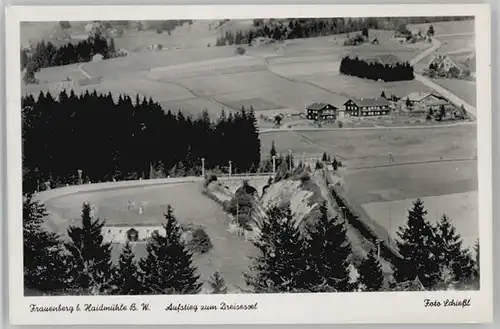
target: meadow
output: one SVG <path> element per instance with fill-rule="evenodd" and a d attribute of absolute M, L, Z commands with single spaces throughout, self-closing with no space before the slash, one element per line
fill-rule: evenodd
<path fill-rule="evenodd" d="M 464 100 L 469 104 L 475 106 L 477 105 L 476 82 L 474 81 L 454 79 L 442 79 L 433 79 L 433 83 L 434 82 L 443 87 L 462 98 Z"/>
<path fill-rule="evenodd" d="M 476 134 L 476 125 L 469 124 L 447 127 L 440 127 L 397 129 L 372 129 L 352 130 L 346 129 L 310 131 L 286 131 L 261 134 L 262 155 L 268 155 L 273 141 L 278 152 L 285 153 L 291 150 L 299 159 L 302 154 L 321 154 L 325 152 L 342 160 L 344 164 L 350 168 L 359 168 L 383 165 L 389 165 L 389 153 L 392 153 L 395 164 L 400 163 L 464 159 L 470 159 L 475 156 L 477 139 Z"/>
<path fill-rule="evenodd" d="M 434 29 L 436 37 L 440 35 L 460 33 L 473 33 L 475 30 L 474 24 L 475 24 L 474 20 L 464 20 L 462 21 L 453 21 L 439 22 L 416 24 L 409 24 L 407 27 L 410 29 L 419 29 L 425 32 L 427 31 L 430 25 L 432 25 Z"/>
<path fill-rule="evenodd" d="M 329 102 L 339 107 L 351 96 L 368 97 L 379 97 L 382 91 L 389 94 L 405 95 L 413 91 L 428 91 L 419 82 L 382 83 L 338 75 L 338 67 L 341 57 L 353 52 L 370 56 L 390 52 L 404 60 L 412 58 L 426 45 L 400 45 L 392 40 L 388 31 L 369 31 L 380 39 L 382 44 L 367 44 L 356 47 L 346 47 L 342 46 L 345 36 L 325 37 L 291 40 L 285 42 L 255 47 L 244 46 L 247 52 L 243 57 L 235 54 L 236 46 L 219 47 L 191 48 L 153 52 L 132 53 L 125 57 L 108 60 L 83 63 L 80 70 L 76 65 L 45 69 L 36 74 L 42 84 L 23 86 L 23 93 L 38 93 L 41 89 L 57 93 L 68 86 L 67 80 L 74 79 L 73 89 L 78 93 L 86 90 L 110 93 L 116 96 L 121 93 L 151 97 L 162 104 L 166 109 L 179 110 L 196 115 L 206 108 L 213 117 L 218 117 L 222 108 L 226 110 L 239 110 L 241 106 L 252 107 L 257 111 L 284 109 L 302 113 L 305 106 L 315 101 Z M 101 81 L 91 81 L 86 85 L 78 85 L 86 75 Z M 182 29 L 195 29 L 200 27 L 196 24 L 174 30 L 171 34 L 181 33 Z"/>

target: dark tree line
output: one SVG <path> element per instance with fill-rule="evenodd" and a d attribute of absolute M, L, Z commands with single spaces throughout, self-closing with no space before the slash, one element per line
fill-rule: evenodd
<path fill-rule="evenodd" d="M 374 80 L 382 80 L 386 82 L 393 81 L 398 81 L 413 80 L 414 78 L 413 67 L 407 62 L 396 63 L 392 65 L 363 60 L 356 57 L 352 58 L 346 55 L 341 61 L 339 70 L 341 74 Z"/>
<path fill-rule="evenodd" d="M 395 281 L 387 277 L 382 268 L 381 260 L 375 249 L 368 250 L 367 256 L 355 261 L 344 221 L 337 216 L 330 216 L 326 202 L 320 203 L 315 222 L 300 229 L 296 223 L 289 206 L 273 207 L 269 209 L 260 234 L 254 244 L 260 252 L 253 258 L 253 263 L 244 275 L 252 293 L 378 291 L 406 289 L 408 282 L 420 282 L 425 290 L 441 290 L 455 284 L 478 288 L 479 274 L 479 242 L 474 246 L 476 257 L 472 256 L 471 251 L 462 247 L 462 239 L 448 217 L 444 216 L 436 225 L 431 225 L 425 218 L 426 212 L 421 201 L 417 200 L 408 214 L 407 224 L 399 229 L 398 247 L 402 256 L 399 261 L 393 262 Z M 126 242 L 116 263 L 111 260 L 111 243 L 105 242 L 102 230 L 105 222 L 91 216 L 90 204 L 83 204 L 81 219 L 78 224 L 70 227 L 68 233 L 69 238 L 64 241 L 57 235 L 46 232 L 43 225 L 47 215 L 44 206 L 26 196 L 23 205 L 24 259 L 24 281 L 27 292 L 95 295 L 194 294 L 201 292 L 202 282 L 193 261 L 193 256 L 182 237 L 182 231 L 170 205 L 166 210 L 163 234 L 152 235 L 147 242 L 147 255 L 136 262 L 132 246 Z M 213 293 L 225 294 L 227 290 L 221 274 L 216 271 L 209 281 Z M 352 275 L 354 267 L 358 275 Z"/>
<path fill-rule="evenodd" d="M 122 96 L 115 102 L 110 94 L 85 93 L 77 96 L 73 91 L 69 95 L 63 90 L 57 100 L 49 93 L 40 93 L 37 99 L 30 95 L 22 98 L 23 178 L 24 193 L 39 190 L 45 182 L 50 181 L 51 187 L 86 182 L 92 182 L 173 176 L 201 175 L 202 158 L 205 158 L 205 168 L 226 168 L 231 160 L 233 172 L 257 171 L 260 161 L 260 142 L 253 109 L 227 113 L 222 111 L 220 118 L 214 122 L 204 110 L 198 118 L 184 115 L 180 110 L 176 113 L 169 111 L 165 112 L 162 107 L 151 99 L 142 99 L 137 96 L 134 101 L 128 96 Z M 83 172 L 79 178 L 78 170 Z"/>
<path fill-rule="evenodd" d="M 426 23 L 440 21 L 468 20 L 472 17 L 385 17 L 381 18 L 370 17 L 366 18 L 305 18 L 271 19 L 267 20 L 261 19 L 254 19 L 253 27 L 247 31 L 238 30 L 237 32 L 227 31 L 217 39 L 216 45 L 221 46 L 225 45 L 251 43 L 252 40 L 257 37 L 266 37 L 275 40 L 282 40 L 302 38 L 307 38 L 332 35 L 356 32 L 371 29 L 396 29 L 399 25 Z"/>
<path fill-rule="evenodd" d="M 65 65 L 76 63 L 91 61 L 93 56 L 100 53 L 104 59 L 112 58 L 116 55 L 116 51 L 113 38 L 108 41 L 104 35 L 98 34 L 90 35 L 86 40 L 81 41 L 76 44 L 70 43 L 60 46 L 56 46 L 49 41 L 47 43 L 43 40 L 39 42 L 31 49 L 21 48 L 21 70 L 26 68 L 25 81 L 27 84 L 35 81 L 34 73 L 43 68 Z"/>

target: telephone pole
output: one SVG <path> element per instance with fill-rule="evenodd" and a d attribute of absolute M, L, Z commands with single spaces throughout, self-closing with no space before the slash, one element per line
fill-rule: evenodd
<path fill-rule="evenodd" d="M 201 158 L 202 164 L 202 178 L 206 177 L 205 176 L 205 158 Z"/>
<path fill-rule="evenodd" d="M 232 169 L 232 161 L 229 161 L 229 177 L 231 177 Z"/>

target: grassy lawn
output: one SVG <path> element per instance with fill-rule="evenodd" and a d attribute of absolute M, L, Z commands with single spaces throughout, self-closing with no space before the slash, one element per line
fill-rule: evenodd
<path fill-rule="evenodd" d="M 290 148 L 298 157 L 303 153 L 310 154 L 320 154 L 324 152 L 338 156 L 348 167 L 361 167 L 390 164 L 388 154 L 393 153 L 394 163 L 404 163 L 416 161 L 435 161 L 442 159 L 459 159 L 470 158 L 475 155 L 476 143 L 476 125 L 464 125 L 463 126 L 414 129 L 347 130 L 298 132 L 289 131 L 261 134 L 262 155 L 267 155 L 274 139 L 277 150 L 284 153 Z"/>
<path fill-rule="evenodd" d="M 59 224 L 60 232 L 64 233 L 68 225 L 80 216 L 81 205 L 85 200 L 97 206 L 97 216 L 106 219 L 109 224 L 120 224 L 132 226 L 136 223 L 148 223 L 157 224 L 162 223 L 166 205 L 171 203 L 179 223 L 191 223 L 203 226 L 210 237 L 214 247 L 209 253 L 195 257 L 195 263 L 201 275 L 202 280 L 206 281 L 217 269 L 221 272 L 229 288 L 235 292 L 237 286 L 244 286 L 242 272 L 247 271 L 251 262 L 248 257 L 256 251 L 252 244 L 227 232 L 229 220 L 219 205 L 201 194 L 201 185 L 194 183 L 119 190 L 70 195 L 55 199 L 47 203 L 47 209 L 59 215 Z M 142 216 L 134 211 L 127 211 L 128 200 L 134 201 L 138 204 L 144 201 L 148 201 Z M 144 245 L 136 247 L 138 253 L 144 255 Z M 116 246 L 114 253 L 118 254 L 120 246 Z"/>
<path fill-rule="evenodd" d="M 476 85 L 475 81 L 471 81 L 455 79 L 433 79 L 434 82 L 443 87 L 449 90 L 456 95 L 464 100 L 471 105 L 476 106 L 477 104 Z"/>
<path fill-rule="evenodd" d="M 409 24 L 407 28 L 414 29 L 412 28 L 420 29 L 425 32 L 427 31 L 429 26 L 433 25 L 436 37 L 437 35 L 444 34 L 463 33 L 474 32 L 475 28 L 474 27 L 474 20 L 453 21 L 443 22 L 438 22 L 418 24 Z"/>
<path fill-rule="evenodd" d="M 359 97 L 372 98 L 381 97 L 382 90 L 388 97 L 394 94 L 399 97 L 403 97 L 412 92 L 431 92 L 429 88 L 417 81 L 380 82 L 371 80 L 337 74 L 331 74 L 309 79 L 308 81 L 313 84 L 332 91 L 345 97 L 332 105 L 343 106 L 343 101 L 350 97 Z"/>

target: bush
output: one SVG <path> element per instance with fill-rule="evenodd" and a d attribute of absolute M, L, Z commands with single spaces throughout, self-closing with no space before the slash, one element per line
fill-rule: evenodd
<path fill-rule="evenodd" d="M 62 29 L 66 29 L 71 28 L 71 25 L 69 21 L 60 21 L 59 24 Z"/>
<path fill-rule="evenodd" d="M 303 184 L 304 183 L 308 181 L 310 181 L 311 178 L 309 173 L 305 172 L 301 175 L 300 180 Z"/>
<path fill-rule="evenodd" d="M 208 187 L 209 184 L 215 181 L 217 181 L 217 176 L 214 174 L 210 174 L 205 180 L 204 187 Z"/>
<path fill-rule="evenodd" d="M 203 254 L 209 251 L 213 246 L 210 239 L 208 235 L 203 228 L 196 228 L 192 233 L 192 237 L 189 243 L 189 247 L 191 251 Z"/>
<path fill-rule="evenodd" d="M 237 47 L 235 51 L 236 54 L 240 55 L 244 55 L 246 53 L 246 49 L 242 47 Z"/>

